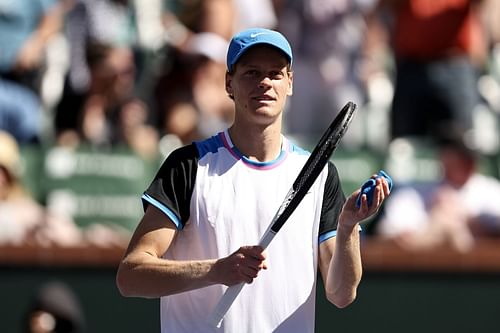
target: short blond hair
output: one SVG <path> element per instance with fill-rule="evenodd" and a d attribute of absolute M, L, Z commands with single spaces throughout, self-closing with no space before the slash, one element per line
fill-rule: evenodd
<path fill-rule="evenodd" d="M 19 146 L 16 140 L 12 135 L 5 131 L 0 130 L 0 165 L 7 170 L 11 177 L 17 176 L 19 175 L 20 161 L 20 153 Z"/>

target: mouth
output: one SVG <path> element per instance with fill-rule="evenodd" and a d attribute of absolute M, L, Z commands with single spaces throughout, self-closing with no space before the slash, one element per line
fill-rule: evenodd
<path fill-rule="evenodd" d="M 271 102 L 276 100 L 275 98 L 267 95 L 258 95 L 260 96 L 255 96 L 251 99 L 253 99 L 259 102 Z"/>

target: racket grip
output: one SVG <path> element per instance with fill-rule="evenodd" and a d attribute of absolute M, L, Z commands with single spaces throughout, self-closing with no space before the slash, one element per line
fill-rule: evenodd
<path fill-rule="evenodd" d="M 241 283 L 227 288 L 225 292 L 219 301 L 212 313 L 208 319 L 209 324 L 213 327 L 220 327 L 223 318 L 242 289 L 246 283 Z"/>
<path fill-rule="evenodd" d="M 213 327 L 220 327 L 222 322 L 223 318 L 241 291 L 245 284 L 246 283 L 239 283 L 241 284 L 234 285 L 226 289 L 226 290 L 208 319 L 209 324 Z M 276 234 L 269 228 L 264 234 L 261 239 L 259 245 L 265 250 Z"/>
<path fill-rule="evenodd" d="M 260 246 L 264 249 L 266 249 L 268 245 L 269 245 L 276 234 L 276 233 L 271 230 L 268 230 L 263 236 L 259 243 Z"/>

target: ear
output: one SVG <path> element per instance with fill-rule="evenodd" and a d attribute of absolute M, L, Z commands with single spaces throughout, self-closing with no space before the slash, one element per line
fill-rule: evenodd
<path fill-rule="evenodd" d="M 229 96 L 233 96 L 232 79 L 232 77 L 230 73 L 228 72 L 226 72 L 225 77 L 225 87 L 226 91 Z"/>
<path fill-rule="evenodd" d="M 288 79 L 288 86 L 287 95 L 289 96 L 293 95 L 293 73 L 291 70 L 288 74 L 289 78 Z"/>

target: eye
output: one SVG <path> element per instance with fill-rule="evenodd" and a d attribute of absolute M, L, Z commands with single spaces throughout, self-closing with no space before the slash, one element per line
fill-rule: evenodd
<path fill-rule="evenodd" d="M 274 71 L 269 74 L 270 76 L 270 78 L 277 80 L 282 79 L 284 76 L 283 72 L 279 71 Z"/>
<path fill-rule="evenodd" d="M 257 70 L 253 69 L 250 69 L 245 72 L 245 74 L 246 76 L 255 77 L 259 75 L 259 72 Z"/>

